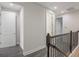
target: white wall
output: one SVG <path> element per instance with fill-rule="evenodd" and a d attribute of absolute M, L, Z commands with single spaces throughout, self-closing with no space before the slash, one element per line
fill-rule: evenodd
<path fill-rule="evenodd" d="M 66 14 L 62 16 L 63 18 L 63 28 L 64 32 L 69 32 L 70 30 L 75 31 L 79 30 L 79 11 L 75 12 L 74 12 Z"/>
<path fill-rule="evenodd" d="M 21 15 L 19 15 L 20 17 L 19 21 L 20 19 L 19 23 L 20 22 L 19 26 L 20 30 L 20 39 L 19 43 L 20 41 L 20 46 L 22 49 L 23 51 L 24 49 L 24 8 L 22 7 L 19 14 Z"/>
<path fill-rule="evenodd" d="M 79 11 L 77 11 L 75 12 L 70 13 L 63 15 L 62 14 L 63 20 L 63 32 L 66 33 L 68 32 L 69 33 L 71 29 L 74 33 L 74 31 L 78 31 L 79 29 Z M 79 43 L 79 38 L 78 40 L 78 45 Z"/>
<path fill-rule="evenodd" d="M 24 35 L 24 39 L 22 40 L 24 40 L 24 44 L 23 49 L 24 47 L 23 51 L 24 53 L 22 54 L 26 55 L 34 52 L 41 49 L 42 48 L 44 48 L 46 44 L 45 45 L 46 40 L 45 42 L 46 38 L 46 26 L 45 13 L 45 8 L 42 7 L 34 3 L 17 3 L 23 6 L 24 10 L 24 20 L 22 21 L 24 21 L 23 25 L 24 25 L 22 30 L 24 30 L 24 34 L 22 35 Z"/>

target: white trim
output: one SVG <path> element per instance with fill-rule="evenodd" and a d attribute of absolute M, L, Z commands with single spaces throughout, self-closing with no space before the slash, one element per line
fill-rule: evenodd
<path fill-rule="evenodd" d="M 79 45 L 77 45 L 77 46 L 72 52 L 69 56 L 70 58 L 74 52 L 75 52 L 78 47 L 79 49 Z"/>
<path fill-rule="evenodd" d="M 20 11 L 20 45 L 22 49 L 23 51 L 24 49 L 24 8 L 22 7 Z"/>
<path fill-rule="evenodd" d="M 40 50 L 41 49 L 45 48 L 47 46 L 45 45 L 43 46 L 41 46 L 36 48 L 29 51 L 23 52 L 24 57 L 25 56 L 29 54 L 33 53 Z"/>

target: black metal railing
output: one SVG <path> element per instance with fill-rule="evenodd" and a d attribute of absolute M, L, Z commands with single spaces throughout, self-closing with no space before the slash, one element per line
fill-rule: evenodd
<path fill-rule="evenodd" d="M 72 52 L 78 44 L 78 33 L 79 31 L 74 32 L 70 31 L 70 33 L 60 34 L 61 35 L 50 36 L 49 32 L 46 37 L 46 41 L 47 49 L 47 56 L 50 57 L 62 57 L 67 56 L 65 57 L 69 56 L 70 52 L 71 54 Z"/>

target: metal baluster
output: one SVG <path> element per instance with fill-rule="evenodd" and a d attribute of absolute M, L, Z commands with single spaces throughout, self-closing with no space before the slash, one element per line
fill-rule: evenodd
<path fill-rule="evenodd" d="M 52 46 L 51 48 L 51 58 L 52 56 Z M 51 40 L 51 45 L 52 43 L 52 38 Z"/>
<path fill-rule="evenodd" d="M 72 31 L 70 31 L 70 53 L 72 53 Z"/>
<path fill-rule="evenodd" d="M 56 36 L 55 38 L 55 47 L 56 45 Z M 56 56 L 56 49 L 55 51 L 55 58 Z"/>
<path fill-rule="evenodd" d="M 54 57 L 54 48 L 52 48 L 52 57 Z M 54 45 L 54 37 L 52 40 L 52 44 Z"/>

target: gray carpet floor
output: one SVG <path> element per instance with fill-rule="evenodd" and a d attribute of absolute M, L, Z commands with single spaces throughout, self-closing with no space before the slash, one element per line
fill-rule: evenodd
<path fill-rule="evenodd" d="M 22 57 L 23 56 L 22 53 L 21 48 L 18 46 L 13 46 L 13 47 L 1 48 L 0 49 L 0 57 Z"/>
<path fill-rule="evenodd" d="M 23 54 L 21 48 L 18 46 L 12 46 L 14 47 L 1 48 L 0 49 L 0 57 L 46 57 L 46 48 L 40 50 L 26 56 L 23 56 Z"/>

